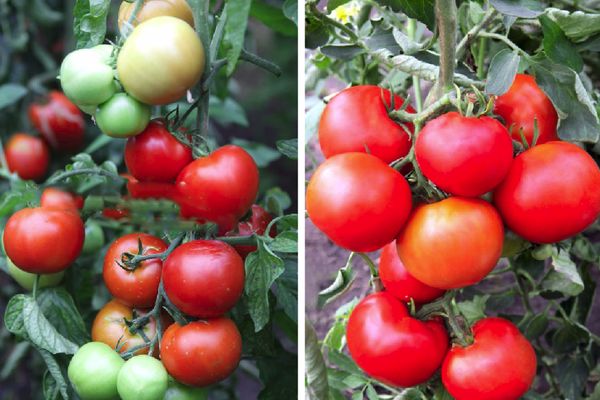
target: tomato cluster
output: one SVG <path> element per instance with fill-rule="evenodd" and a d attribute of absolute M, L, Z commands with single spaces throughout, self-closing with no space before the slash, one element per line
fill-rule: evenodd
<path fill-rule="evenodd" d="M 447 112 L 426 122 L 423 127 L 393 122 L 389 112 L 402 106 L 404 100 L 374 86 L 358 86 L 344 90 L 332 98 L 324 109 L 319 126 L 319 141 L 326 160 L 317 169 L 307 185 L 306 206 L 312 222 L 336 244 L 354 252 L 369 252 L 383 248 L 378 273 L 385 289 L 365 297 L 351 313 L 346 330 L 348 349 L 355 362 L 368 374 L 389 385 L 406 387 L 424 383 L 441 367 L 443 385 L 456 400 L 477 399 L 517 400 L 529 389 L 536 372 L 536 356 L 532 346 L 511 322 L 500 318 L 484 318 L 473 325 L 465 338 L 450 346 L 450 337 L 440 319 L 422 321 L 411 315 L 404 303 L 424 304 L 444 295 L 446 290 L 462 288 L 480 282 L 497 264 L 502 254 L 506 227 L 526 240 L 535 243 L 555 243 L 580 233 L 595 221 L 600 213 L 600 169 L 586 151 L 574 144 L 557 140 L 557 113 L 532 76 L 519 74 L 508 92 L 496 99 L 494 111 L 503 121 L 493 117 Z M 400 160 L 406 156 L 416 170 L 407 171 Z M 513 148 L 525 147 L 515 158 Z M 515 366 L 501 372 L 501 365 Z"/>

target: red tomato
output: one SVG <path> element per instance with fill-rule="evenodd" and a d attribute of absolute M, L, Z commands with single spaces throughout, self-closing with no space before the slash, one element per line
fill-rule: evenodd
<path fill-rule="evenodd" d="M 403 176 L 375 156 L 362 153 L 347 153 L 332 157 L 321 164 L 310 180 L 307 188 L 306 205 L 308 213 L 314 224 L 339 246 L 357 252 L 365 252 L 377 250 L 394 239 L 405 223 L 410 212 L 412 202 L 410 188 Z"/>
<path fill-rule="evenodd" d="M 62 93 L 58 91 L 51 91 L 45 103 L 37 104 L 35 103 L 30 106 L 28 112 L 30 120 L 35 128 L 40 132 L 53 149 L 61 151 L 67 151 L 69 152 L 79 150 L 83 144 L 85 125 L 83 115 L 79 108 L 74 104 Z"/>
<path fill-rule="evenodd" d="M 405 387 L 413 386 L 426 382 L 441 365 L 448 348 L 449 339 L 443 324 L 436 320 L 424 322 L 411 317 L 403 303 L 387 292 L 380 292 L 366 296 L 352 311 L 347 326 L 346 335 L 349 352 L 358 366 L 371 376 L 389 385 Z"/>
<path fill-rule="evenodd" d="M 168 297 L 176 307 L 186 314 L 197 317 L 206 318 L 221 316 L 231 309 L 243 293 L 245 274 L 243 261 L 234 248 L 223 242 L 212 240 L 194 240 L 180 246 L 169 255 L 164 264 L 162 276 L 164 288 Z"/>
<path fill-rule="evenodd" d="M 576 145 L 566 142 L 555 141 L 534 147 L 517 156 L 505 180 L 495 191 L 494 201 L 508 227 L 527 240 L 538 243 L 551 243 L 561 241 L 582 231 L 595 221 L 600 213 L 600 170 L 592 157 Z"/>
<path fill-rule="evenodd" d="M 16 133 L 5 143 L 4 150 L 8 168 L 11 172 L 15 172 L 21 179 L 28 180 L 41 180 L 47 173 L 50 160 L 50 156 L 48 148 L 42 139 L 22 133 Z"/>
<path fill-rule="evenodd" d="M 477 283 L 492 270 L 500 258 L 503 246 L 504 232 L 502 220 L 493 206 L 483 200 L 457 197 L 451 197 L 438 202 L 416 207 L 405 228 L 398 237 L 397 242 L 398 254 L 409 273 L 418 280 L 430 286 L 443 289 L 459 288 Z"/>
<path fill-rule="evenodd" d="M 513 147 L 509 132 L 498 121 L 489 117 L 465 117 L 456 112 L 448 112 L 428 122 L 419 134 L 415 146 L 415 155 L 423 174 L 442 190 L 457 196 L 477 197 L 492 190 L 500 183 L 507 173 L 513 160 Z"/>
<path fill-rule="evenodd" d="M 144 344 L 144 339 L 140 334 L 131 332 L 126 322 L 131 321 L 133 318 L 145 315 L 146 311 L 135 310 L 117 300 L 113 299 L 103 306 L 96 316 L 93 323 L 91 333 L 92 340 L 102 342 L 114 349 L 120 346 L 120 352 L 125 352 L 133 348 Z M 142 330 L 145 335 L 149 340 L 153 339 L 157 332 L 157 325 L 155 319 L 151 318 Z M 160 318 L 163 323 L 162 329 L 166 331 L 167 327 L 165 323 L 169 324 L 169 318 Z M 142 348 L 134 353 L 137 355 L 142 354 L 148 354 L 148 348 Z M 158 344 L 155 348 L 155 356 L 158 356 Z"/>
<path fill-rule="evenodd" d="M 105 218 L 116 220 L 120 220 L 128 217 L 130 214 L 129 210 L 125 209 L 113 208 L 107 208 L 103 209 L 102 214 Z"/>
<path fill-rule="evenodd" d="M 319 126 L 319 141 L 323 154 L 328 158 L 337 154 L 353 152 L 367 152 L 381 159 L 388 164 L 397 159 L 406 155 L 410 149 L 410 138 L 406 131 L 388 116 L 388 108 L 391 108 L 391 94 L 388 90 L 375 86 L 366 85 L 351 87 L 340 92 L 329 101 L 322 114 Z M 398 96 L 394 96 L 394 108 L 399 109 L 405 101 Z M 406 110 L 413 113 L 416 111 L 409 105 Z M 407 128 L 412 132 L 413 128 L 412 124 L 407 124 Z"/>
<path fill-rule="evenodd" d="M 379 263 L 379 274 L 386 291 L 402 301 L 409 302 L 411 298 L 417 303 L 423 304 L 431 301 L 443 295 L 445 291 L 441 289 L 434 288 L 427 285 L 414 278 L 406 269 L 399 258 L 395 240 L 385 246 L 382 251 Z"/>
<path fill-rule="evenodd" d="M 215 222 L 228 227 L 224 230 L 233 229 L 233 224 L 249 210 L 258 193 L 259 172 L 255 162 L 247 152 L 239 146 L 227 145 L 216 150 L 208 156 L 197 159 L 182 170 L 177 179 L 176 184 L 180 197 L 179 202 L 182 206 L 182 215 Z"/>
<path fill-rule="evenodd" d="M 125 162 L 129 172 L 140 182 L 173 182 L 183 168 L 193 161 L 191 148 L 178 141 L 168 130 L 163 122 L 159 120 L 153 120 L 147 126 L 145 130 L 141 133 L 128 139 L 125 151 Z"/>
<path fill-rule="evenodd" d="M 204 321 L 196 321 L 180 327 L 176 322 L 168 328 L 161 341 L 161 359 L 169 374 L 182 383 L 193 386 L 207 386 L 225 379 L 235 370 L 241 357 L 242 345 L 241 336 L 235 324 L 229 318 L 221 317 Z"/>
<path fill-rule="evenodd" d="M 62 210 L 43 208 L 25 208 L 13 214 L 8 220 L 5 227 L 3 239 L 6 254 L 14 263 L 18 267 L 27 272 L 39 274 L 47 274 L 59 272 L 70 266 L 79 255 L 82 249 L 84 240 L 84 225 L 78 214 L 71 210 Z"/>
<path fill-rule="evenodd" d="M 238 223 L 237 232 L 231 231 L 227 232 L 226 236 L 250 236 L 254 234 L 261 235 L 265 233 L 267 227 L 273 218 L 267 211 L 255 203 L 251 208 L 251 215 L 249 219 Z M 244 259 L 252 252 L 256 251 L 257 246 L 235 245 L 233 246 L 243 259 Z M 274 225 L 268 234 L 272 237 L 276 237 L 276 228 Z"/>
<path fill-rule="evenodd" d="M 173 183 L 151 182 L 139 182 L 133 178 L 130 178 L 127 184 L 127 188 L 129 193 L 133 199 L 166 199 L 175 201 L 178 197 L 178 193 L 174 184 Z"/>
<path fill-rule="evenodd" d="M 473 327 L 474 343 L 465 347 L 454 345 L 447 355 L 442 367 L 442 380 L 445 387 L 455 400 L 462 400 L 482 399 L 489 400 L 515 400 L 520 399 L 530 387 L 536 375 L 536 354 L 531 345 L 514 324 L 502 318 L 486 318 L 477 322 Z"/>
<path fill-rule="evenodd" d="M 45 189 L 42 193 L 40 200 L 41 207 L 47 208 L 64 209 L 81 210 L 84 204 L 84 200 L 81 196 L 52 187 L 50 187 Z"/>
<path fill-rule="evenodd" d="M 168 247 L 164 241 L 157 237 L 143 233 L 131 233 L 116 239 L 109 247 L 105 256 L 103 270 L 103 279 L 110 293 L 125 304 L 135 307 L 151 307 L 155 302 L 161 277 L 162 263 L 161 259 L 155 258 L 143 261 L 131 272 L 121 267 L 125 260 L 123 253 L 139 254 L 139 242 L 142 242 L 142 255 L 163 253 Z"/>
<path fill-rule="evenodd" d="M 537 121 L 539 136 L 536 144 L 541 144 L 550 141 L 558 140 L 557 131 L 558 116 L 554 107 L 551 101 L 536 83 L 534 77 L 524 74 L 517 74 L 509 90 L 495 100 L 494 113 L 500 116 L 505 120 L 506 126 L 515 140 L 521 143 L 520 129 L 523 128 L 523 133 L 528 143 L 531 145 L 534 135 L 534 119 Z"/>

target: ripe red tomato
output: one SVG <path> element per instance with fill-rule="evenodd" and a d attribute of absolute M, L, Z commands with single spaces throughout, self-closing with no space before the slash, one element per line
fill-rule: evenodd
<path fill-rule="evenodd" d="M 140 182 L 130 175 L 126 175 L 127 183 L 127 189 L 131 197 L 135 199 L 166 199 L 176 201 L 179 197 L 176 187 L 174 183 L 152 182 Z"/>
<path fill-rule="evenodd" d="M 392 241 L 402 228 L 410 212 L 412 202 L 410 188 L 404 177 L 375 156 L 362 153 L 346 153 L 332 157 L 321 164 L 310 180 L 307 188 L 306 205 L 308 213 L 314 224 L 339 246 L 353 251 L 362 252 L 374 251 Z"/>
<path fill-rule="evenodd" d="M 239 146 L 227 145 L 216 150 L 208 156 L 197 159 L 189 164 L 182 170 L 177 179 L 176 184 L 184 217 L 192 217 L 211 221 L 228 226 L 225 231 L 233 228 L 233 222 L 243 216 L 250 208 L 258 193 L 259 173 L 256 163 L 248 153 Z"/>
<path fill-rule="evenodd" d="M 139 182 L 173 182 L 183 168 L 193 161 L 191 148 L 178 141 L 168 130 L 163 122 L 159 120 L 152 120 L 143 132 L 136 136 L 129 138 L 125 149 L 125 160 L 129 173 L 135 177 Z"/>
<path fill-rule="evenodd" d="M 50 187 L 45 189 L 42 193 L 40 200 L 41 207 L 47 208 L 64 209 L 69 209 L 77 211 L 82 209 L 84 204 L 84 200 L 81 196 L 52 187 Z"/>
<path fill-rule="evenodd" d="M 197 321 L 181 326 L 176 323 L 170 326 L 164 334 L 161 343 L 161 359 L 166 369 L 176 380 L 185 384 L 198 387 L 205 386 L 221 381 L 230 375 L 236 368 L 241 357 L 242 345 L 241 336 L 236 326 L 229 318 L 221 317 L 204 321 Z"/>
<path fill-rule="evenodd" d="M 8 220 L 5 227 L 3 239 L 6 255 L 21 269 L 27 272 L 41 274 L 55 273 L 63 270 L 70 266 L 79 255 L 82 249 L 84 240 L 84 225 L 78 214 L 71 210 L 61 210 L 45 208 L 25 208 L 13 214 Z"/>
<path fill-rule="evenodd" d="M 105 256 L 103 268 L 103 279 L 110 293 L 125 304 L 135 307 L 151 307 L 155 302 L 161 277 L 162 263 L 161 259 L 155 258 L 143 261 L 131 272 L 123 268 L 118 264 L 124 264 L 124 253 L 139 254 L 139 243 L 142 243 L 142 255 L 163 253 L 169 247 L 164 241 L 157 237 L 143 233 L 131 233 L 116 239 L 109 247 Z"/>
<path fill-rule="evenodd" d="M 402 301 L 409 302 L 411 298 L 417 303 L 421 304 L 429 302 L 443 295 L 445 290 L 434 288 L 427 285 L 414 278 L 406 269 L 403 264 L 398 255 L 396 240 L 385 246 L 382 250 L 379 265 L 379 276 L 387 292 L 391 294 Z"/>
<path fill-rule="evenodd" d="M 517 74 L 509 90 L 495 100 L 494 113 L 502 117 L 505 121 L 507 129 L 511 132 L 513 138 L 521 143 L 520 129 L 523 128 L 523 133 L 528 143 L 531 145 L 534 135 L 534 119 L 537 121 L 539 136 L 536 144 L 541 144 L 550 141 L 558 140 L 557 129 L 558 115 L 551 101 L 536 83 L 534 77 L 524 74 Z"/>
<path fill-rule="evenodd" d="M 251 206 L 251 215 L 249 219 L 238 223 L 237 232 L 233 231 L 227 232 L 226 236 L 249 236 L 254 234 L 261 235 L 265 233 L 267 227 L 274 217 L 259 205 L 255 204 Z M 239 245 L 234 245 L 234 247 L 240 256 L 244 259 L 252 252 L 256 251 L 257 247 L 255 246 Z M 276 237 L 276 228 L 274 225 L 268 234 L 272 237 Z"/>
<path fill-rule="evenodd" d="M 456 112 L 449 112 L 438 117 L 427 123 L 419 134 L 415 146 L 415 155 L 423 174 L 442 190 L 457 196 L 478 197 L 494 189 L 507 174 L 513 159 L 513 147 L 510 135 L 504 126 L 494 119 L 489 117 L 465 117 Z"/>
<path fill-rule="evenodd" d="M 440 366 L 448 349 L 449 337 L 443 325 L 439 320 L 421 321 L 411 317 L 403 303 L 387 292 L 380 292 L 366 296 L 352 311 L 347 326 L 346 335 L 349 352 L 358 366 L 371 376 L 387 384 L 404 387 L 418 385 L 428 380 Z"/>
<path fill-rule="evenodd" d="M 142 316 L 147 313 L 141 310 L 133 309 L 114 299 L 104 305 L 101 310 L 97 313 L 92 326 L 91 335 L 93 341 L 103 342 L 114 349 L 120 344 L 120 352 L 125 352 L 133 348 L 144 344 L 144 338 L 138 333 L 132 333 L 126 323 L 136 317 Z M 150 318 L 149 322 L 141 329 L 148 339 L 152 340 L 157 332 L 157 325 L 154 318 Z M 167 329 L 165 323 L 170 324 L 168 318 L 161 318 L 162 326 L 163 331 Z M 148 353 L 148 348 L 143 348 L 135 352 L 136 355 Z M 154 355 L 158 357 L 158 346 L 156 346 Z"/>
<path fill-rule="evenodd" d="M 50 158 L 48 147 L 41 138 L 28 135 L 24 133 L 16 133 L 5 143 L 4 150 L 8 168 L 11 172 L 15 172 L 21 179 L 28 180 L 40 180 L 47 174 Z"/>
<path fill-rule="evenodd" d="M 474 343 L 465 347 L 454 345 L 448 353 L 442 367 L 442 380 L 445 387 L 455 400 L 485 399 L 490 400 L 518 400 L 529 389 L 535 377 L 536 371 L 536 354 L 531 345 L 514 324 L 502 318 L 486 318 L 477 322 L 473 327 Z"/>
<path fill-rule="evenodd" d="M 340 92 L 329 101 L 322 114 L 319 125 L 319 140 L 322 152 L 328 158 L 338 154 L 352 152 L 367 152 L 381 159 L 388 164 L 397 159 L 406 155 L 410 149 L 410 138 L 405 130 L 388 116 L 388 108 L 391 108 L 391 94 L 388 90 L 372 85 L 350 87 Z M 394 96 L 394 108 L 399 109 L 405 101 L 398 96 Z M 415 110 L 409 105 L 405 110 L 414 114 Z M 412 132 L 413 128 L 412 124 L 407 124 L 408 129 Z"/>
<path fill-rule="evenodd" d="M 459 288 L 477 283 L 491 271 L 499 260 L 503 248 L 504 230 L 500 216 L 493 206 L 480 199 L 451 197 L 438 202 L 416 207 L 405 227 L 398 237 L 397 242 L 398 254 L 409 273 L 420 281 L 430 286 L 443 289 Z"/>
<path fill-rule="evenodd" d="M 129 210 L 125 209 L 115 208 L 107 208 L 103 209 L 102 214 L 105 218 L 116 220 L 120 220 L 128 217 L 130 214 Z"/>
<path fill-rule="evenodd" d="M 231 309 L 243 293 L 245 274 L 243 261 L 234 248 L 223 242 L 212 240 L 194 240 L 180 246 L 169 255 L 164 264 L 162 275 L 165 292 L 174 305 L 186 314 L 197 317 L 206 318 L 221 316 Z"/>
<path fill-rule="evenodd" d="M 29 118 L 35 129 L 39 131 L 52 148 L 56 150 L 71 152 L 80 149 L 83 144 L 85 124 L 82 112 L 62 93 L 58 91 L 51 91 L 44 103 L 35 103 L 30 106 L 28 112 Z"/>
<path fill-rule="evenodd" d="M 538 243 L 551 243 L 561 241 L 582 231 L 595 221 L 600 213 L 600 169 L 590 155 L 572 143 L 556 141 L 533 147 L 516 157 L 507 177 L 494 193 L 494 201 L 508 227 L 527 240 Z"/>

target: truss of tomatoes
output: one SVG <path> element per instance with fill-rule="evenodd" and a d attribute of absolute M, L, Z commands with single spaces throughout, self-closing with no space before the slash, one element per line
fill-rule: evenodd
<path fill-rule="evenodd" d="M 324 109 L 319 126 L 319 142 L 326 159 L 317 169 L 309 181 L 306 196 L 307 211 L 312 222 L 337 245 L 354 252 L 369 252 L 383 248 L 378 272 L 385 290 L 365 297 L 351 313 L 346 330 L 347 345 L 352 358 L 367 374 L 389 385 L 407 387 L 425 383 L 441 368 L 442 383 L 456 400 L 479 399 L 517 400 L 528 390 L 536 374 L 536 355 L 531 345 L 514 324 L 501 318 L 484 318 L 471 327 L 472 337 L 468 344 L 451 344 L 444 323 L 437 319 L 422 321 L 408 313 L 406 302 L 427 303 L 443 295 L 445 291 L 475 284 L 489 274 L 501 257 L 506 227 L 526 240 L 535 243 L 555 243 L 582 232 L 597 219 L 600 213 L 600 169 L 588 153 L 577 145 L 559 140 L 556 131 L 558 117 L 552 104 L 531 76 L 518 74 L 508 92 L 496 99 L 494 112 L 505 122 L 486 116 L 464 116 L 456 112 L 448 112 L 427 122 L 419 133 L 414 144 L 414 155 L 424 177 L 448 195 L 442 200 L 414 204 L 411 189 L 403 174 L 389 165 L 409 154 L 412 125 L 400 126 L 388 117 L 392 97 L 389 91 L 375 86 L 359 86 L 346 89 L 333 97 Z M 513 157 L 513 140 L 527 141 L 526 150 Z M 394 108 L 401 107 L 404 100 L 395 95 Z M 537 143 L 533 142 L 536 123 L 538 128 Z M 491 192 L 491 202 L 481 197 Z"/>

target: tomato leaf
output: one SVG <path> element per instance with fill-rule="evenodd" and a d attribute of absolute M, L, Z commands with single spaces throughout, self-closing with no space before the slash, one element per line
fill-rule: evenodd
<path fill-rule="evenodd" d="M 365 51 L 362 47 L 357 45 L 351 44 L 332 44 L 320 47 L 321 53 L 329 57 L 345 61 L 350 60 L 359 55 L 364 53 Z"/>
<path fill-rule="evenodd" d="M 390 6 L 393 11 L 400 11 L 406 14 L 408 17 L 416 19 L 422 22 L 428 27 L 430 31 L 434 31 L 435 27 L 435 16 L 434 12 L 435 0 L 378 0 L 378 3 Z"/>
<path fill-rule="evenodd" d="M 284 273 L 275 281 L 275 292 L 277 299 L 277 303 L 283 310 L 286 315 L 297 325 L 298 313 L 298 278 L 297 257 L 289 257 L 284 259 L 285 269 Z"/>
<path fill-rule="evenodd" d="M 48 370 L 47 370 L 54 382 L 54 390 L 59 391 L 64 400 L 69 398 L 67 390 L 68 390 L 68 385 L 66 380 L 63 374 L 59 364 L 53 355 L 49 352 L 41 348 L 36 348 L 42 357 L 47 366 Z M 44 385 L 44 394 L 52 392 L 52 389 Z M 44 383 L 46 383 L 47 379 L 44 379 Z"/>
<path fill-rule="evenodd" d="M 298 4 L 297 0 L 285 0 L 282 9 L 285 16 L 292 21 L 297 25 L 298 21 Z"/>
<path fill-rule="evenodd" d="M 491 95 L 495 95 L 499 96 L 507 92 L 513 82 L 517 72 L 519 65 L 521 59 L 517 52 L 507 49 L 503 49 L 494 55 L 489 68 L 485 88 L 485 93 Z"/>
<path fill-rule="evenodd" d="M 490 0 L 491 5 L 498 11 L 503 14 L 506 15 L 523 18 L 535 18 L 541 14 L 544 10 L 543 4 L 536 0 Z"/>
<path fill-rule="evenodd" d="M 562 394 L 568 399 L 579 399 L 582 397 L 583 389 L 586 385 L 586 383 L 589 373 L 589 369 L 584 360 L 580 355 L 575 357 L 565 357 L 560 360 L 554 368 Z"/>
<path fill-rule="evenodd" d="M 552 260 L 552 264 L 553 270 L 548 273 L 541 283 L 541 287 L 546 290 L 557 291 L 569 296 L 575 296 L 581 293 L 584 288 L 583 282 L 576 265 L 570 257 L 568 252 L 564 250 L 560 250 L 557 255 L 553 255 Z"/>
<path fill-rule="evenodd" d="M 351 287 L 355 279 L 355 273 L 350 262 L 349 264 L 344 267 L 339 269 L 334 280 L 330 286 L 318 293 L 318 307 L 321 308 L 338 298 L 348 291 Z"/>
<path fill-rule="evenodd" d="M 225 41 L 229 44 L 229 48 L 227 49 L 226 56 L 228 63 L 226 69 L 227 75 L 231 75 L 235 69 L 241 53 L 244 43 L 245 34 L 252 0 L 230 0 L 226 2 L 225 7 L 227 11 L 228 18 L 225 27 Z"/>
<path fill-rule="evenodd" d="M 331 327 L 327 333 L 323 341 L 324 345 L 330 348 L 340 351 L 343 349 L 343 340 L 345 336 L 346 325 L 344 319 L 337 319 Z"/>
<path fill-rule="evenodd" d="M 106 34 L 107 18 L 110 7 L 110 0 L 76 0 L 73 11 L 74 17 L 74 30 L 76 41 L 76 49 L 92 47 L 103 42 Z"/>
<path fill-rule="evenodd" d="M 246 113 L 239 103 L 238 103 L 233 99 L 229 97 L 223 100 L 215 96 L 210 96 L 209 103 L 209 116 L 215 120 L 219 124 L 226 127 L 232 124 L 246 127 L 249 125 Z"/>
<path fill-rule="evenodd" d="M 318 128 L 321 115 L 326 105 L 325 102 L 319 100 L 311 107 L 310 107 L 306 113 L 305 120 L 305 129 L 306 135 L 305 139 L 307 143 L 313 136 L 315 136 L 318 132 Z"/>
<path fill-rule="evenodd" d="M 257 357 L 256 364 L 259 370 L 259 375 L 264 387 L 258 396 L 258 400 L 271 400 L 290 399 L 295 398 L 298 394 L 298 387 L 297 372 L 298 366 L 297 359 L 297 355 L 289 352 L 280 347 L 276 355 L 272 357 Z"/>
<path fill-rule="evenodd" d="M 286 139 L 280 140 L 276 142 L 277 149 L 285 156 L 293 160 L 298 160 L 298 138 L 292 139 Z"/>
<path fill-rule="evenodd" d="M 305 371 L 307 383 L 307 391 L 312 399 L 327 399 L 329 390 L 327 370 L 316 333 L 308 318 L 305 321 Z"/>
<path fill-rule="evenodd" d="M 233 144 L 241 147 L 245 149 L 253 158 L 259 168 L 264 168 L 281 157 L 281 153 L 272 148 L 261 143 L 249 141 L 249 140 L 238 138 L 233 138 L 231 142 Z"/>
<path fill-rule="evenodd" d="M 461 312 L 470 324 L 486 316 L 485 310 L 487 301 L 490 296 L 488 295 L 475 295 L 472 300 L 462 301 L 457 304 Z"/>
<path fill-rule="evenodd" d="M 26 339 L 28 338 L 26 329 L 24 323 L 24 319 L 23 310 L 25 303 L 29 301 L 30 296 L 23 294 L 17 294 L 10 299 L 6 307 L 4 315 L 4 323 L 8 331 L 15 335 Z"/>
<path fill-rule="evenodd" d="M 525 328 L 524 333 L 527 338 L 531 340 L 535 339 L 541 336 L 546 330 L 549 324 L 548 317 L 543 313 L 534 316 L 529 322 Z"/>
<path fill-rule="evenodd" d="M 543 33 L 543 43 L 544 51 L 548 57 L 554 62 L 566 65 L 578 73 L 583 69 L 583 60 L 571 42 L 568 40 L 558 24 L 545 15 L 541 15 L 539 18 Z"/>
<path fill-rule="evenodd" d="M 555 8 L 547 8 L 545 14 L 559 26 L 567 37 L 573 41 L 578 42 L 600 33 L 600 14 L 585 13 L 580 11 L 571 12 Z"/>
<path fill-rule="evenodd" d="M 297 231 L 288 230 L 277 235 L 277 237 L 268 245 L 272 250 L 276 252 L 289 253 L 296 253 L 298 250 L 298 244 L 297 246 L 298 239 L 298 235 Z"/>
<path fill-rule="evenodd" d="M 28 91 L 27 88 L 21 85 L 13 83 L 7 83 L 0 86 L 0 109 L 10 106 L 16 103 L 26 95 Z"/>
<path fill-rule="evenodd" d="M 291 199 L 289 195 L 280 188 L 276 187 L 268 189 L 266 193 L 263 200 L 264 208 L 271 214 L 277 216 L 281 216 L 285 210 L 291 206 Z M 296 220 L 297 222 L 297 215 Z"/>
<path fill-rule="evenodd" d="M 66 338 L 80 346 L 86 343 L 90 340 L 85 324 L 78 310 L 77 309 L 71 296 L 67 291 L 61 288 L 52 288 L 40 291 L 37 301 L 45 317 L 52 322 L 57 331 Z"/>
<path fill-rule="evenodd" d="M 282 9 L 266 3 L 263 1 L 253 1 L 250 10 L 250 16 L 258 20 L 266 26 L 274 30 L 275 31 L 287 36 L 297 36 L 297 29 L 293 21 L 288 18 L 284 13 L 285 9 L 283 11 Z"/>
<path fill-rule="evenodd" d="M 565 321 L 565 323 L 557 329 L 552 337 L 552 347 L 555 352 L 560 353 L 567 353 L 573 351 L 579 344 L 588 343 L 590 339 L 590 333 L 585 326 L 569 321 Z"/>

